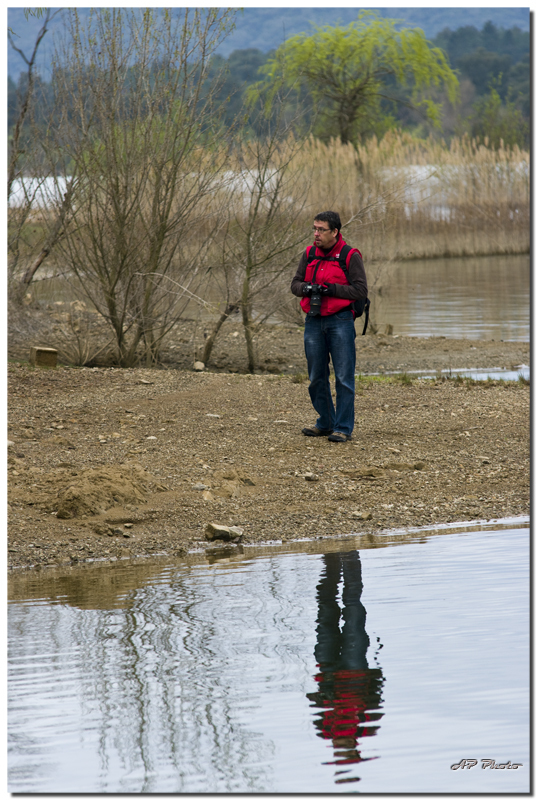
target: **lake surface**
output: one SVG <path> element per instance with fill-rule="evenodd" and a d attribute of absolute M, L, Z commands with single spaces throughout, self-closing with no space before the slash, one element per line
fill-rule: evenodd
<path fill-rule="evenodd" d="M 451 338 L 490 339 L 510 341 L 529 341 L 530 323 L 530 257 L 526 255 L 471 258 L 455 258 L 411 261 L 390 265 L 380 276 L 379 285 L 383 286 L 381 295 L 377 294 L 373 269 L 367 271 L 372 300 L 371 318 L 383 333 L 387 324 L 392 324 L 394 335 L 423 336 L 445 336 Z M 70 285 L 65 281 L 54 278 L 37 282 L 33 287 L 33 291 L 42 302 L 69 301 L 73 299 Z M 213 282 L 202 295 L 212 302 L 218 303 L 223 298 L 216 292 L 219 285 Z M 187 306 L 184 316 L 196 319 L 200 311 L 199 306 L 192 302 Z M 202 312 L 202 318 L 208 322 L 213 317 Z M 362 325 L 360 320 L 356 326 L 359 331 Z"/>
<path fill-rule="evenodd" d="M 487 258 L 454 258 L 416 261 L 393 265 L 381 281 L 386 287 L 380 296 L 373 294 L 372 317 L 382 333 L 387 323 L 393 325 L 393 334 L 415 336 L 445 336 L 451 338 L 488 339 L 511 341 L 529 341 L 530 323 L 530 256 L 495 256 Z"/>
<path fill-rule="evenodd" d="M 9 791 L 27 793 L 308 793 L 527 792 L 529 788 L 529 539 L 528 520 L 521 517 L 498 526 L 486 524 L 370 535 L 369 546 L 356 549 L 354 538 L 261 548 L 209 564 L 202 554 L 171 562 L 134 562 L 15 574 L 9 580 Z"/>

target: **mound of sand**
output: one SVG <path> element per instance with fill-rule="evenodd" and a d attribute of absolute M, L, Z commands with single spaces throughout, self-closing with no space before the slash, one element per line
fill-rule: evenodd
<path fill-rule="evenodd" d="M 157 491 L 166 491 L 166 487 L 161 484 L 138 464 L 114 466 L 85 470 L 58 491 L 57 503 L 54 508 L 58 519 L 67 519 L 100 514 L 116 505 L 121 505 L 145 503 L 148 494 Z"/>

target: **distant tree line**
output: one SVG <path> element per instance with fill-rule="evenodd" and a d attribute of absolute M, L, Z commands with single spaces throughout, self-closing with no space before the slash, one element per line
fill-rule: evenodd
<path fill-rule="evenodd" d="M 530 34 L 515 27 L 505 30 L 488 21 L 480 31 L 475 26 L 463 26 L 455 30 L 445 28 L 432 40 L 432 44 L 444 52 L 449 65 L 457 74 L 461 84 L 460 103 L 456 108 L 444 110 L 441 134 L 445 137 L 467 133 L 473 136 L 487 136 L 491 144 L 498 145 L 501 138 L 508 145 L 529 146 L 530 94 Z M 245 114 L 254 134 L 259 116 L 256 110 L 245 111 L 244 104 L 246 93 L 260 79 L 260 72 L 275 56 L 277 51 L 264 52 L 251 48 L 232 52 L 227 59 L 215 53 L 212 57 L 207 82 L 208 87 L 215 75 L 221 76 L 217 97 L 224 110 L 222 122 L 230 128 L 239 116 Z M 387 129 L 396 127 L 414 132 L 418 135 L 429 135 L 431 128 L 409 103 L 410 91 L 406 90 L 388 75 L 384 82 L 392 91 L 392 99 L 381 101 L 380 116 L 362 129 L 362 135 L 381 134 Z M 28 78 L 26 73 L 21 73 L 18 83 L 8 77 L 8 128 L 11 135 Z M 41 116 L 43 124 L 47 122 L 52 92 L 50 84 L 35 75 L 34 124 Z M 305 125 L 312 124 L 305 102 L 303 121 Z M 302 87 L 301 98 L 306 102 L 308 92 Z M 325 139 L 333 132 L 327 128 Z M 446 103 L 448 98 L 438 97 Z"/>

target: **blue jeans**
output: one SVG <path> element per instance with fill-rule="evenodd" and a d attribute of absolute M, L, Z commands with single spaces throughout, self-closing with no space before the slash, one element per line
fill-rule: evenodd
<path fill-rule="evenodd" d="M 332 315 L 312 317 L 306 315 L 304 341 L 310 383 L 309 392 L 312 403 L 319 416 L 315 424 L 320 430 L 333 430 L 350 435 L 354 427 L 355 373 L 356 360 L 354 318 L 350 308 L 346 308 Z M 331 358 L 336 381 L 336 406 L 334 407 L 329 380 L 330 371 L 329 366 Z"/>

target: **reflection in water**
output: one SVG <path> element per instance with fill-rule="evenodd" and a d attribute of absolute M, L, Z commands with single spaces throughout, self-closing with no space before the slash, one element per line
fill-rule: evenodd
<path fill-rule="evenodd" d="M 360 560 L 358 550 L 345 553 L 328 553 L 323 556 L 324 571 L 317 588 L 318 611 L 317 624 L 317 642 L 314 650 L 319 671 L 315 677 L 319 690 L 306 696 L 322 709 L 315 721 L 320 737 L 332 740 L 335 752 L 335 765 L 344 766 L 371 759 L 362 757 L 359 751 L 359 740 L 363 737 L 375 735 L 380 726 L 369 724 L 378 720 L 384 715 L 376 710 L 381 704 L 382 673 L 379 668 L 369 668 L 366 655 L 370 640 L 365 629 L 366 612 L 361 600 L 363 586 Z M 343 577 L 342 611 L 337 599 L 339 584 Z M 359 781 L 359 777 L 336 778 L 336 783 Z M 351 770 L 339 770 L 336 775 L 345 774 Z M 343 617 L 343 628 L 338 626 Z"/>
<path fill-rule="evenodd" d="M 365 793 L 415 792 L 476 791 L 476 771 L 449 771 L 449 765 L 471 755 L 529 764 L 527 740 L 528 531 L 505 521 L 503 528 L 468 526 L 463 534 L 435 529 L 376 539 L 367 549 L 355 539 L 314 545 L 337 550 L 328 554 L 266 551 L 255 557 L 209 566 L 202 562 L 130 563 L 11 575 L 8 637 L 9 791 L 19 793 L 279 794 L 348 792 L 358 787 Z M 490 791 L 525 790 L 529 766 L 524 771 L 480 771 L 478 791 Z M 384 644 L 381 672 L 376 661 L 377 630 Z M 510 658 L 498 660 L 498 641 Z M 361 562 L 368 575 L 363 588 Z"/>

